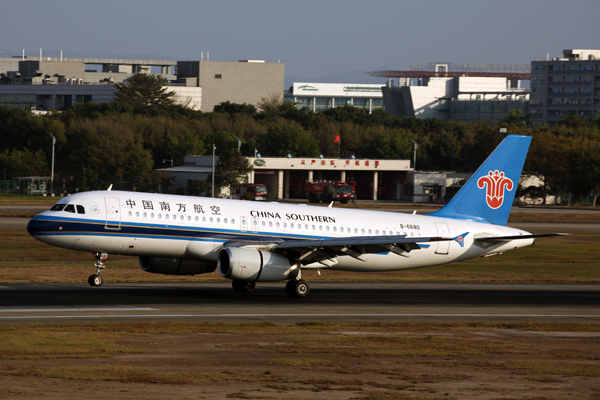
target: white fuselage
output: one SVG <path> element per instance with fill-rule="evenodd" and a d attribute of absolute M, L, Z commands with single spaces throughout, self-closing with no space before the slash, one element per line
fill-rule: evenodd
<path fill-rule="evenodd" d="M 286 204 L 119 191 L 97 191 L 71 195 L 61 200 L 58 204 L 72 204 L 75 211 L 47 211 L 33 218 L 28 229 L 36 239 L 52 245 L 75 250 L 137 256 L 174 258 L 216 263 L 218 254 L 225 242 L 275 242 L 283 240 L 336 238 L 399 235 L 410 237 L 450 237 L 465 236 L 462 247 L 459 240 L 418 243 L 421 249 L 411 251 L 408 258 L 389 252 L 362 255 L 365 261 L 342 255 L 331 269 L 358 271 L 389 271 L 438 265 L 498 253 L 533 244 L 532 238 L 506 241 L 484 246 L 473 239 L 479 236 L 511 236 L 528 234 L 528 232 L 499 225 L 422 215 Z M 320 264 L 309 264 L 301 268 L 325 268 Z"/>

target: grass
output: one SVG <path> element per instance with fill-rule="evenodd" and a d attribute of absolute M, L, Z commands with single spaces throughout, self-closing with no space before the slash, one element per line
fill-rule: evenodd
<path fill-rule="evenodd" d="M 139 353 L 145 351 L 139 348 L 129 347 L 116 343 L 120 335 L 109 331 L 98 331 L 92 332 L 76 329 L 63 330 L 40 327 L 30 329 L 19 327 L 7 326 L 0 329 L 2 340 L 0 344 L 0 359 L 49 359 L 72 358 L 100 358 L 111 357 L 116 354 L 127 353 Z"/>
<path fill-rule="evenodd" d="M 6 194 L 2 194 L 0 197 L 0 205 L 53 205 L 62 197 L 58 196 L 53 197 L 49 196 L 32 196 L 22 195 Z"/>
<path fill-rule="evenodd" d="M 112 382 L 122 384 L 153 384 L 157 392 L 167 390 L 176 395 L 177 386 L 190 387 L 182 390 L 219 390 L 229 398 L 281 398 L 291 391 L 303 391 L 308 394 L 332 391 L 347 392 L 352 398 L 373 399 L 463 398 L 484 393 L 498 394 L 497 398 L 520 398 L 534 390 L 538 393 L 553 385 L 567 386 L 572 397 L 589 398 L 591 381 L 600 378 L 599 346 L 596 340 L 565 333 L 569 332 L 600 332 L 600 323 L 385 323 L 327 322 L 280 325 L 269 323 L 228 324 L 167 322 L 125 323 L 0 326 L 0 354 L 9 356 L 0 360 L 0 376 L 3 382 L 11 382 L 11 378 L 29 378 L 46 385 L 43 379 L 73 381 L 79 388 L 86 382 Z M 531 335 L 529 331 L 560 332 L 548 338 Z M 26 384 L 27 380 L 14 380 L 16 386 Z"/>
<path fill-rule="evenodd" d="M 528 352 L 526 348 L 512 347 L 503 342 L 472 341 L 458 337 L 447 338 L 431 336 L 435 332 L 472 332 L 505 329 L 520 331 L 565 332 L 600 332 L 600 324 L 588 323 L 355 323 L 348 322 L 324 323 L 304 323 L 296 325 L 280 325 L 269 323 L 254 323 L 236 324 L 155 322 L 151 323 L 124 323 L 53 325 L 0 325 L 0 359 L 106 358 L 121 354 L 138 354 L 148 351 L 144 346 L 131 346 L 122 343 L 125 338 L 146 338 L 151 336 L 167 334 L 225 333 L 235 335 L 282 335 L 296 338 L 285 339 L 279 344 L 243 344 L 242 347 L 271 348 L 283 354 L 319 354 L 335 353 L 354 357 L 364 355 L 376 357 L 386 355 L 413 357 L 481 355 L 508 353 L 512 354 Z M 273 365 L 284 365 L 309 367 L 338 365 L 325 359 L 288 356 L 284 358 L 279 357 L 272 361 Z M 548 355 L 562 360 L 569 354 L 552 351 Z M 347 335 L 342 332 L 361 332 L 366 335 Z M 573 358 L 582 358 L 572 351 Z"/>
<path fill-rule="evenodd" d="M 510 369 L 515 372 L 527 375 L 536 374 L 543 374 L 567 376 L 576 376 L 596 378 L 600 378 L 600 366 L 597 362 L 591 363 L 543 360 L 513 360 L 504 364 L 504 368 Z"/>

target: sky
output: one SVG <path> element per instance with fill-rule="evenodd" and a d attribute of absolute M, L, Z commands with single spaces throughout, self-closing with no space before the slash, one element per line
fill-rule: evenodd
<path fill-rule="evenodd" d="M 315 78 L 356 71 L 407 70 L 413 65 L 425 65 L 431 62 L 506 64 L 529 64 L 534 58 L 559 57 L 564 49 L 600 49 L 600 0 L 447 0 L 441 1 L 357 0 L 227 0 L 211 1 L 189 0 L 99 0 L 93 2 L 85 0 L 3 0 L 0 14 L 0 56 L 20 55 L 23 48 L 26 55 L 38 56 L 41 47 L 45 56 L 59 56 L 62 48 L 64 57 L 103 57 L 181 60 L 200 60 L 202 52 L 213 61 L 233 61 L 253 59 L 285 63 L 286 77 L 310 83 Z"/>

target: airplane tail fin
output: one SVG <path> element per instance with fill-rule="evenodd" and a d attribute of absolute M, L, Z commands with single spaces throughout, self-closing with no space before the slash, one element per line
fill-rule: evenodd
<path fill-rule="evenodd" d="M 446 206 L 430 215 L 441 217 L 470 220 L 491 223 L 499 225 L 506 225 L 515 195 L 531 140 L 531 136 L 508 135 L 498 146 L 461 189 Z"/>

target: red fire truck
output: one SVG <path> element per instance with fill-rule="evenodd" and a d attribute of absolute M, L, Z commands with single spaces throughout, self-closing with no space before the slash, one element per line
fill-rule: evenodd
<path fill-rule="evenodd" d="M 328 181 L 316 181 L 308 183 L 308 199 L 309 203 L 318 203 L 320 202 L 329 203 L 333 201 L 338 201 L 344 205 L 355 198 L 355 193 L 354 182 Z"/>
<path fill-rule="evenodd" d="M 262 201 L 267 201 L 267 188 L 265 184 L 253 184 L 243 183 L 240 188 L 240 198 L 242 199 L 246 198 L 251 200 Z M 246 197 L 243 196 L 246 194 Z"/>

